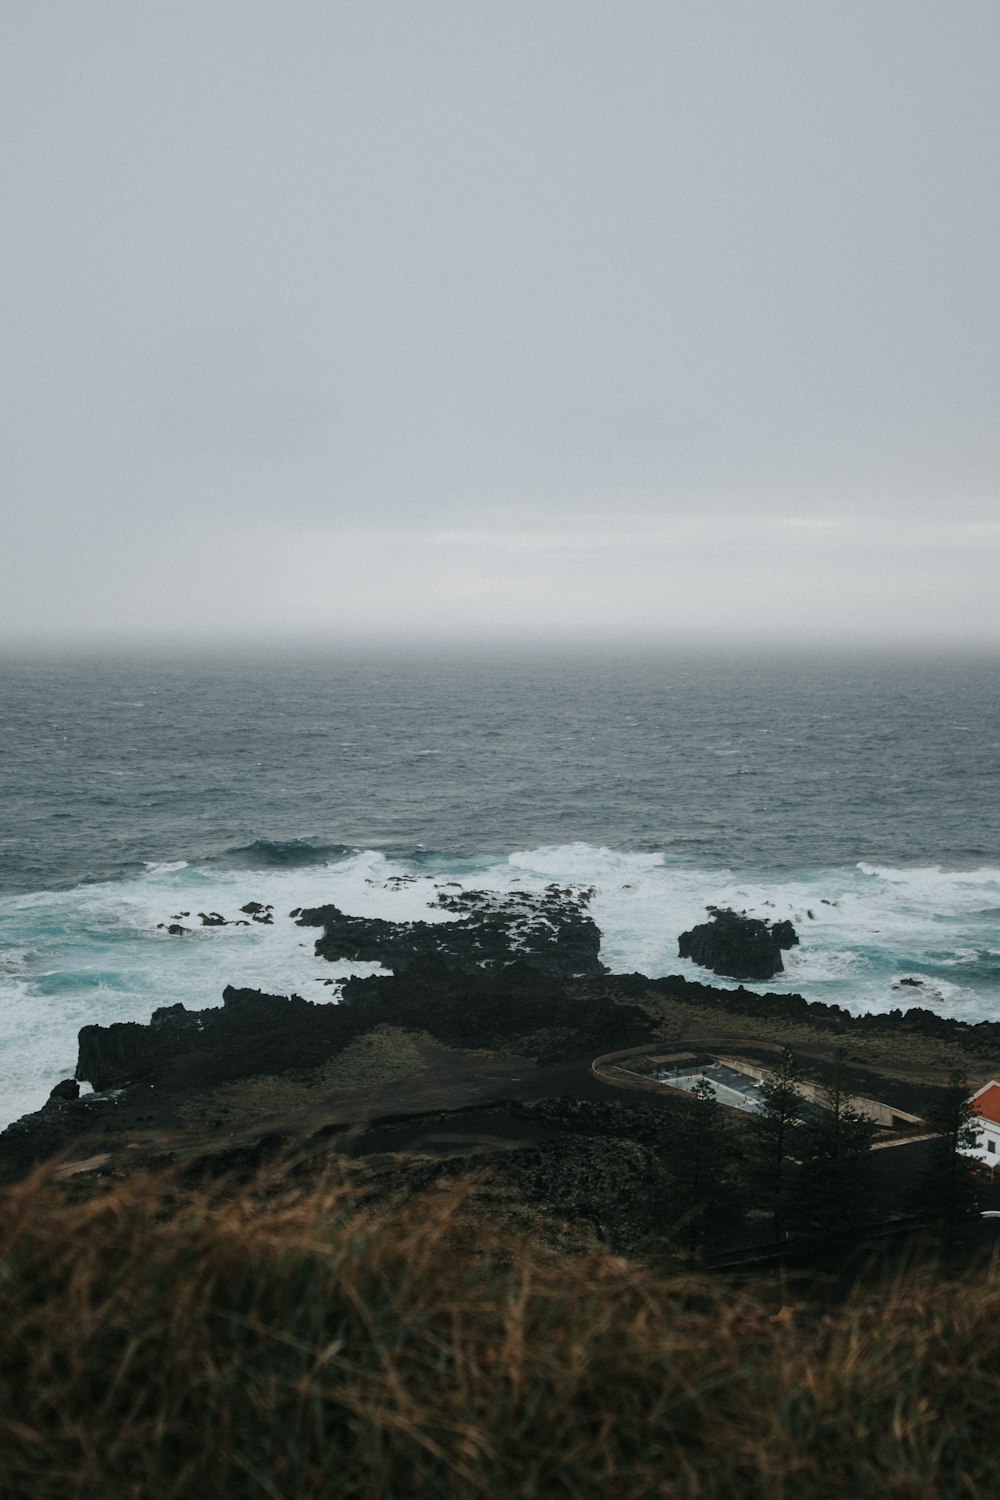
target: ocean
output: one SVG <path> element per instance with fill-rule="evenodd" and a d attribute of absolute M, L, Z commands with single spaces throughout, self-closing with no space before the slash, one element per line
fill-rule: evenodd
<path fill-rule="evenodd" d="M 666 652 L 467 654 L 457 649 L 433 655 L 322 654 L 0 660 L 0 1126 L 38 1105 L 75 1064 L 77 1030 L 86 1023 L 145 1019 L 159 1005 L 216 1006 L 227 982 L 333 1002 L 326 979 L 378 966 L 324 963 L 287 912 L 331 900 L 352 914 L 447 920 L 428 904 L 443 880 L 496 891 L 541 889 L 551 881 L 595 888 L 590 909 L 603 935 L 602 959 L 614 970 L 712 978 L 677 955 L 677 936 L 715 903 L 795 923 L 802 942 L 787 954 L 785 974 L 757 988 L 796 992 L 859 1012 L 919 1004 L 962 1020 L 1000 1019 L 1000 667 L 997 660 L 670 654 Z M 199 910 L 234 918 L 249 900 L 273 905 L 274 925 L 199 927 Z M 162 927 L 184 911 L 195 930 L 175 938 Z"/>

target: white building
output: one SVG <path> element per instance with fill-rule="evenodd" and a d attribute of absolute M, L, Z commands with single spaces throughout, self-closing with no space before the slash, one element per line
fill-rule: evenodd
<path fill-rule="evenodd" d="M 976 1146 L 967 1154 L 974 1155 L 990 1167 L 1000 1166 L 1000 1082 L 992 1079 L 971 1096 L 970 1102 L 973 1112 L 981 1118 L 977 1121 L 978 1135 Z"/>

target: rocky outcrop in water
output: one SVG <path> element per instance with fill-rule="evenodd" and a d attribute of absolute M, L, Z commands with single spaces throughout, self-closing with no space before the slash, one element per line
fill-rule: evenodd
<path fill-rule="evenodd" d="M 726 909 L 708 907 L 711 920 L 681 934 L 678 941 L 680 958 L 689 958 L 717 975 L 746 980 L 768 979 L 783 970 L 782 951 L 796 945 L 799 940 L 791 921 L 772 923 Z"/>
<path fill-rule="evenodd" d="M 298 996 L 279 996 L 226 986 L 222 1007 L 190 1012 L 181 1004 L 158 1009 L 146 1025 L 130 1022 L 81 1028 L 76 1076 L 101 1091 L 139 1084 L 155 1084 L 170 1091 L 195 1089 L 250 1076 L 315 1067 L 348 1043 L 366 1024 L 361 1013 L 341 1006 L 309 1002 Z"/>
<path fill-rule="evenodd" d="M 543 973 L 568 979 L 603 975 L 606 970 L 599 957 L 601 934 L 585 907 L 592 893 L 550 885 L 542 894 L 518 893 L 502 896 L 489 892 L 440 890 L 434 905 L 455 914 L 455 920 L 444 922 L 396 922 L 348 915 L 332 904 L 301 910 L 296 918 L 300 926 L 322 927 L 324 933 L 316 942 L 316 954 L 332 961 L 347 959 L 378 962 L 399 972 L 419 958 L 432 957 L 451 968 L 466 971 L 501 969 L 520 961 Z"/>

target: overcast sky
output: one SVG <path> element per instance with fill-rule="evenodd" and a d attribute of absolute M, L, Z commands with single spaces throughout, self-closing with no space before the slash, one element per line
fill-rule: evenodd
<path fill-rule="evenodd" d="M 2 278 L 0 641 L 295 638 L 500 640 L 545 637 L 1000 644 L 1000 4 L 992 0 L 559 0 L 5 0 L 0 10 Z"/>

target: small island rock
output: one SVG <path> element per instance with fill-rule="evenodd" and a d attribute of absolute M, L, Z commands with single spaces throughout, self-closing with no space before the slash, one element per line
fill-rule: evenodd
<path fill-rule="evenodd" d="M 781 951 L 797 944 L 799 940 L 792 923 L 786 920 L 774 924 L 727 909 L 708 907 L 711 921 L 697 925 L 679 936 L 679 956 L 688 958 L 718 975 L 745 980 L 767 979 L 784 970 Z"/>

